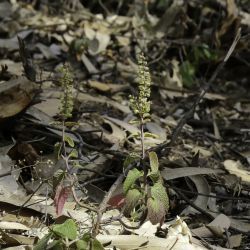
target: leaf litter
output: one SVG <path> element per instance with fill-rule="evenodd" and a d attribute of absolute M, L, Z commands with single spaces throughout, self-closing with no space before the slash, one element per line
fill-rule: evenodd
<path fill-rule="evenodd" d="M 0 87 L 0 153 L 0 195 L 1 217 L 0 225 L 1 243 L 3 249 L 31 247 L 48 232 L 48 226 L 61 223 L 72 217 L 78 224 L 82 233 L 91 231 L 93 217 L 88 206 L 95 209 L 123 169 L 123 160 L 132 152 L 136 152 L 141 145 L 135 136 L 140 128 L 129 122 L 133 120 L 128 98 L 129 94 L 134 94 L 137 80 L 135 54 L 142 49 L 147 57 L 153 81 L 151 103 L 152 121 L 146 125 L 146 132 L 155 135 L 146 137 L 146 150 L 158 152 L 160 170 L 169 194 L 170 209 L 165 219 L 172 222 L 154 226 L 148 220 L 136 229 L 129 229 L 137 224 L 119 215 L 124 202 L 124 192 L 120 186 L 110 199 L 110 209 L 104 214 L 102 227 L 97 239 L 109 249 L 113 247 L 120 249 L 250 249 L 249 238 L 249 160 L 248 153 L 250 149 L 249 138 L 249 38 L 250 25 L 249 16 L 250 7 L 247 1 L 220 1 L 214 0 L 201 4 L 196 1 L 128 1 L 93 1 L 89 3 L 76 0 L 59 2 L 39 1 L 3 1 L 0 5 L 0 52 L 1 56 Z M 73 116 L 74 124 L 66 131 L 66 135 L 73 139 L 77 157 L 71 160 L 72 174 L 77 177 L 74 186 L 76 194 L 72 194 L 69 182 L 62 186 L 57 185 L 66 165 L 57 161 L 54 152 L 55 144 L 61 140 L 61 127 L 57 123 L 62 90 L 58 82 L 60 75 L 58 69 L 65 61 L 69 64 L 74 80 L 74 107 Z M 238 28 L 241 28 L 242 38 L 228 62 L 197 104 L 194 114 L 186 120 L 182 130 L 175 139 L 174 131 L 183 116 L 190 111 L 198 95 L 208 84 L 208 79 L 229 49 Z M 67 146 L 66 151 L 71 152 L 71 148 Z"/>

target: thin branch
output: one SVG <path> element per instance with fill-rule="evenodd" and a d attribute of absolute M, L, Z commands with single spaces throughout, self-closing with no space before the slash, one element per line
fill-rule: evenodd
<path fill-rule="evenodd" d="M 93 211 L 97 213 L 98 213 L 98 210 L 97 209 L 83 203 L 81 203 L 77 197 L 74 187 L 71 188 L 72 194 L 74 199 L 78 206 L 79 205 L 81 207 L 88 209 L 91 211 Z"/>

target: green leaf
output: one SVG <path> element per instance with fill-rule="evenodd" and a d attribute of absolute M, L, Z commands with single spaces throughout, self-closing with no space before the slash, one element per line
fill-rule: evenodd
<path fill-rule="evenodd" d="M 156 172 L 149 172 L 147 176 L 154 182 L 152 183 L 156 183 L 160 178 L 160 172 L 158 171 Z"/>
<path fill-rule="evenodd" d="M 144 119 L 149 119 L 149 121 L 151 116 L 150 113 L 144 113 L 143 116 Z"/>
<path fill-rule="evenodd" d="M 81 240 L 86 241 L 86 242 L 90 241 L 91 237 L 91 234 L 89 233 L 85 233 L 81 238 Z"/>
<path fill-rule="evenodd" d="M 130 119 L 129 124 L 139 124 L 140 123 L 139 120 L 135 119 L 131 120 Z"/>
<path fill-rule="evenodd" d="M 89 245 L 87 241 L 81 240 L 79 240 L 76 242 L 76 246 L 77 250 L 86 250 L 88 246 Z"/>
<path fill-rule="evenodd" d="M 78 158 L 78 153 L 76 149 L 74 149 L 70 152 L 69 157 L 72 158 Z"/>
<path fill-rule="evenodd" d="M 145 138 L 153 138 L 156 139 L 154 138 L 159 138 L 159 136 L 155 134 L 147 132 L 145 132 L 144 135 Z"/>
<path fill-rule="evenodd" d="M 123 164 L 123 168 L 125 169 L 132 163 L 140 159 L 140 156 L 136 154 L 133 153 L 128 156 L 126 158 Z"/>
<path fill-rule="evenodd" d="M 140 132 L 133 132 L 135 133 L 131 133 L 128 138 L 133 138 L 137 139 L 140 138 Z"/>
<path fill-rule="evenodd" d="M 52 233 L 50 233 L 46 235 L 41 239 L 40 239 L 36 245 L 34 246 L 34 250 L 43 250 L 47 248 L 47 244 L 51 237 L 52 237 Z"/>
<path fill-rule="evenodd" d="M 87 233 L 83 235 L 81 239 L 76 242 L 76 244 L 77 250 L 83 250 L 90 249 L 88 248 L 90 244 L 89 244 L 91 240 L 92 249 L 91 247 L 91 250 L 104 250 L 104 248 L 101 243 L 97 240 L 96 239 L 92 239 L 89 233 Z"/>
<path fill-rule="evenodd" d="M 74 146 L 75 145 L 73 140 L 72 137 L 68 136 L 65 136 L 64 140 L 66 141 L 64 142 L 67 142 L 69 146 L 73 148 Z"/>
<path fill-rule="evenodd" d="M 55 240 L 48 245 L 46 249 L 57 250 L 64 250 L 64 245 L 61 239 L 59 240 Z"/>
<path fill-rule="evenodd" d="M 60 157 L 62 147 L 62 143 L 58 142 L 54 145 L 54 154 L 56 159 L 59 159 Z"/>
<path fill-rule="evenodd" d="M 142 197 L 142 196 L 141 192 L 137 189 L 130 189 L 127 193 L 126 197 L 126 201 L 125 205 L 124 214 L 125 216 L 129 216 L 131 212 L 139 202 L 141 197 Z"/>
<path fill-rule="evenodd" d="M 166 213 L 166 212 L 162 203 L 162 202 L 153 198 L 148 198 L 147 202 L 148 214 L 148 218 L 153 225 L 154 225 L 161 222 L 163 220 Z"/>
<path fill-rule="evenodd" d="M 188 61 L 184 61 L 180 67 L 180 72 L 182 76 L 183 81 L 183 85 L 187 87 L 190 87 L 194 85 L 195 69 L 195 67 Z"/>
<path fill-rule="evenodd" d="M 124 182 L 123 187 L 125 194 L 127 193 L 130 188 L 131 190 L 131 188 L 134 184 L 136 180 L 143 176 L 143 171 L 140 171 L 136 168 L 133 169 L 129 171 L 127 176 Z"/>
<path fill-rule="evenodd" d="M 162 202 L 163 205 L 165 210 L 167 211 L 169 208 L 169 200 L 168 195 L 164 187 L 161 182 L 162 181 L 159 181 L 155 183 L 151 188 L 151 194 L 152 198 L 158 201 Z"/>
<path fill-rule="evenodd" d="M 72 127 L 80 124 L 77 122 L 66 122 L 63 124 L 67 127 Z"/>
<path fill-rule="evenodd" d="M 92 242 L 92 250 L 104 250 L 104 248 L 100 242 L 96 239 L 93 239 Z"/>
<path fill-rule="evenodd" d="M 151 179 L 154 183 L 158 181 L 160 177 L 159 166 L 158 158 L 156 153 L 154 152 L 149 152 L 149 156 L 150 164 L 151 171 L 149 172 L 147 176 L 151 178 Z"/>
<path fill-rule="evenodd" d="M 54 225 L 52 229 L 52 231 L 58 235 L 63 238 L 67 238 L 71 240 L 72 240 L 76 239 L 77 235 L 77 227 L 75 223 L 72 219 L 68 219 L 62 224 Z"/>
<path fill-rule="evenodd" d="M 153 152 L 149 152 L 150 167 L 152 172 L 158 172 L 159 168 L 159 166 L 158 157 L 156 153 L 152 151 Z"/>

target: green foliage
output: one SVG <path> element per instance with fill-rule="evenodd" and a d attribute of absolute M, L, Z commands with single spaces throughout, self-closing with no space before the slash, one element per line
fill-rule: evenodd
<path fill-rule="evenodd" d="M 89 249 L 94 250 L 104 250 L 103 246 L 102 245 L 98 240 L 94 239 L 92 239 L 89 233 L 84 234 L 81 238 L 78 239 L 77 226 L 75 222 L 71 219 L 67 219 L 63 224 L 54 225 L 51 229 L 51 232 L 46 235 L 35 245 L 34 250 L 42 250 L 46 249 L 59 250 L 70 249 L 85 250 Z"/>
<path fill-rule="evenodd" d="M 62 238 L 69 238 L 67 239 L 72 240 L 76 239 L 77 235 L 77 227 L 75 223 L 72 219 L 68 219 L 62 224 L 54 225 L 52 229 L 53 233 L 54 233 L 61 237 Z"/>
<path fill-rule="evenodd" d="M 155 173 L 153 172 L 158 172 L 159 168 L 159 164 L 157 154 L 154 152 L 149 152 L 150 167 L 152 172 Z"/>
<path fill-rule="evenodd" d="M 217 58 L 217 54 L 213 52 L 209 48 L 207 44 L 201 44 L 201 46 L 195 46 L 192 51 L 183 62 L 180 67 L 180 72 L 182 76 L 183 84 L 186 87 L 191 87 L 194 85 L 195 81 L 195 76 L 197 72 L 199 66 L 202 61 L 209 61 L 216 60 Z"/>
<path fill-rule="evenodd" d="M 138 189 L 134 188 L 136 189 L 132 189 L 128 190 L 127 194 L 126 195 L 126 202 L 124 212 L 125 216 L 129 216 L 131 212 L 135 207 L 138 203 L 139 205 L 140 200 L 143 196 L 141 192 Z"/>
<path fill-rule="evenodd" d="M 134 162 L 135 162 L 140 159 L 139 155 L 135 153 L 132 153 L 128 155 L 125 160 L 123 164 L 123 168 L 126 169 L 128 166 Z"/>
<path fill-rule="evenodd" d="M 155 134 L 149 132 L 145 132 L 144 135 L 145 138 L 155 138 L 153 139 L 159 138 L 159 136 Z"/>
<path fill-rule="evenodd" d="M 130 96 L 130 105 L 134 114 L 136 115 L 137 119 L 132 121 L 131 123 L 140 125 L 140 135 L 131 135 L 134 137 L 141 140 L 142 148 L 142 155 L 140 160 L 141 166 L 131 169 L 128 173 L 123 185 L 123 188 L 126 195 L 126 201 L 124 211 L 124 216 L 133 216 L 133 213 L 138 219 L 140 212 L 144 213 L 148 210 L 148 219 L 154 224 L 162 221 L 169 207 L 168 195 L 162 183 L 162 180 L 160 175 L 158 158 L 156 152 L 149 152 L 150 170 L 149 170 L 143 165 L 145 164 L 144 159 L 145 154 L 144 149 L 144 138 L 150 137 L 151 138 L 156 138 L 157 136 L 148 132 L 144 132 L 143 127 L 146 122 L 150 121 L 150 94 L 151 78 L 145 57 L 142 54 L 137 57 L 138 63 L 138 72 L 139 84 L 138 88 L 139 92 L 137 97 L 133 96 Z M 124 162 L 124 168 L 127 168 L 131 164 L 136 161 L 138 162 L 138 154 L 131 154 Z M 140 167 L 144 170 L 138 170 Z"/>
<path fill-rule="evenodd" d="M 148 218 L 151 222 L 152 224 L 156 224 L 163 221 L 167 211 L 168 211 L 169 207 L 169 201 L 168 196 L 164 187 L 161 181 L 157 181 L 151 188 L 151 198 L 150 196 L 147 200 L 148 214 Z"/>
<path fill-rule="evenodd" d="M 157 181 L 151 188 L 151 197 L 160 202 L 163 206 L 165 210 L 168 210 L 169 208 L 169 199 L 165 189 L 161 181 Z"/>
<path fill-rule="evenodd" d="M 63 89 L 63 93 L 61 97 L 61 101 L 60 114 L 63 119 L 66 119 L 72 117 L 73 105 L 73 92 L 72 94 L 73 86 L 73 79 L 69 71 L 69 69 L 65 64 L 60 70 L 62 74 L 62 76 L 60 79 L 60 83 Z"/>
<path fill-rule="evenodd" d="M 153 225 L 154 225 L 160 222 L 164 219 L 165 214 L 165 210 L 162 203 L 155 199 L 151 198 L 150 197 L 147 201 L 148 213 L 148 218 Z"/>
<path fill-rule="evenodd" d="M 95 250 L 104 250 L 104 248 L 100 242 L 97 240 L 90 237 L 92 236 L 88 233 L 87 233 L 83 235 L 81 239 L 76 242 L 76 249 L 79 250 L 84 250 L 88 249 Z"/>
<path fill-rule="evenodd" d="M 51 238 L 52 237 L 52 233 L 49 233 L 40 240 L 38 242 L 34 247 L 34 250 L 42 250 L 46 249 L 48 242 Z"/>
<path fill-rule="evenodd" d="M 134 184 L 136 181 L 138 179 L 143 176 L 143 171 L 140 171 L 136 168 L 133 169 L 129 171 L 127 176 L 124 182 L 123 187 L 125 193 L 126 193 L 130 190 L 129 189 L 133 188 Z"/>
<path fill-rule="evenodd" d="M 74 149 L 70 152 L 68 157 L 71 158 L 77 158 L 78 157 L 78 153 L 76 149 Z"/>
<path fill-rule="evenodd" d="M 189 61 L 185 61 L 181 64 L 180 68 L 180 72 L 182 76 L 183 84 L 186 87 L 190 87 L 194 85 L 195 73 L 195 68 L 193 64 L 192 65 Z"/>
<path fill-rule="evenodd" d="M 150 164 L 151 171 L 148 173 L 148 177 L 152 178 L 151 179 L 154 183 L 159 180 L 160 175 L 159 168 L 159 164 L 157 154 L 154 152 L 149 152 L 149 156 Z"/>

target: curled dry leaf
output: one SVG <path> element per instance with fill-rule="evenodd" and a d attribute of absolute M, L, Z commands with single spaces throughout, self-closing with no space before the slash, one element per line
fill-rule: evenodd
<path fill-rule="evenodd" d="M 16 79 L 10 80 L 0 84 L 0 119 L 5 118 L 7 118 L 13 116 L 17 114 L 26 108 L 30 103 L 35 95 L 36 90 L 37 88 L 35 84 L 27 79 L 26 77 L 19 77 Z"/>
<path fill-rule="evenodd" d="M 189 178 L 195 185 L 197 192 L 202 193 L 208 195 L 210 194 L 210 188 L 206 180 L 203 176 L 199 175 L 195 175 L 197 176 L 189 176 Z M 203 196 L 197 195 L 197 196 L 193 203 L 198 207 L 201 208 L 206 211 L 209 198 L 208 196 Z M 197 210 L 190 206 L 189 206 L 184 210 L 183 209 L 182 214 L 194 214 L 199 213 Z"/>
<path fill-rule="evenodd" d="M 250 183 L 250 172 L 248 170 L 242 169 L 244 168 L 240 162 L 239 161 L 229 160 L 225 160 L 224 162 L 224 166 L 227 171 L 229 171 L 230 174 L 233 174 L 240 178 L 243 182 Z"/>

